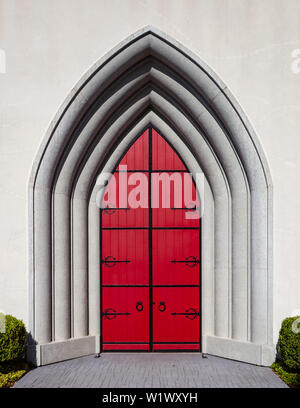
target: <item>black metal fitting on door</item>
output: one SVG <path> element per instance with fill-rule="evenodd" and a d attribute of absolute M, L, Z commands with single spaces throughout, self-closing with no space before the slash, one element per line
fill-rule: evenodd
<path fill-rule="evenodd" d="M 136 306 L 136 310 L 139 312 L 143 311 L 144 307 L 142 302 L 137 302 Z"/>
<path fill-rule="evenodd" d="M 183 260 L 172 260 L 169 262 L 174 263 L 183 263 L 187 266 L 190 267 L 194 267 L 198 264 L 200 263 L 200 259 L 198 259 L 194 256 L 190 256 L 188 257 L 187 257 Z"/>
<path fill-rule="evenodd" d="M 127 312 L 123 313 L 117 313 L 115 309 L 109 308 L 107 308 L 102 314 L 106 319 L 111 320 L 115 318 L 119 315 L 129 315 L 132 314 Z"/>
<path fill-rule="evenodd" d="M 106 207 L 102 209 L 105 214 L 110 215 L 114 214 L 117 212 L 115 211 L 122 210 L 130 210 L 130 208 L 126 207 Z"/>
<path fill-rule="evenodd" d="M 194 205 L 190 207 L 173 207 L 170 209 L 175 210 L 183 210 L 187 212 L 192 211 L 196 211 L 197 208 L 196 205 Z"/>
<path fill-rule="evenodd" d="M 174 316 L 178 315 L 182 315 L 186 317 L 187 319 L 192 320 L 196 319 L 201 314 L 194 308 L 190 308 L 185 311 L 185 312 L 182 313 L 178 312 L 174 312 L 170 314 Z"/>
<path fill-rule="evenodd" d="M 158 308 L 160 312 L 163 312 L 167 309 L 166 308 L 165 302 L 161 302 L 160 301 L 159 306 Z"/>
<path fill-rule="evenodd" d="M 110 267 L 116 266 L 117 263 L 129 263 L 132 261 L 125 259 L 127 260 L 117 260 L 115 257 L 111 256 L 107 256 L 101 261 L 105 266 Z"/>

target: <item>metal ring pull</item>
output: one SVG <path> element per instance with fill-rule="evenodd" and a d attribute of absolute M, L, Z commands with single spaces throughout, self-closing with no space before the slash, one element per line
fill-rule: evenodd
<path fill-rule="evenodd" d="M 159 303 L 159 307 L 158 307 L 160 312 L 164 312 L 166 309 L 166 307 L 165 302 L 161 302 Z"/>
<path fill-rule="evenodd" d="M 144 307 L 142 302 L 137 302 L 136 306 L 136 310 L 139 312 L 143 311 Z"/>

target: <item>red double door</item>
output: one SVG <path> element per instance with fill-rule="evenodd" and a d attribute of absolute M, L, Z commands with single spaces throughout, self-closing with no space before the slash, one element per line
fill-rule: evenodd
<path fill-rule="evenodd" d="M 119 164 L 107 188 L 101 214 L 101 351 L 176 351 L 200 351 L 200 220 L 193 209 L 197 200 L 197 193 L 185 166 L 176 153 L 161 135 L 152 128 L 148 128 L 131 146 Z M 190 188 L 193 201 L 187 205 L 184 201 L 184 188 Z M 160 181 L 169 176 L 170 183 Z M 111 198 L 116 191 L 116 202 Z"/>

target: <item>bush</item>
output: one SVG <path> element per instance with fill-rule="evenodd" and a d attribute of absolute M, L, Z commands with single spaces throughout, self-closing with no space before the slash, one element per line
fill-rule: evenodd
<path fill-rule="evenodd" d="M 280 354 L 280 359 L 284 367 L 289 371 L 296 373 L 300 373 L 300 333 L 295 333 L 292 329 L 293 322 L 299 318 L 299 316 L 297 317 L 286 318 L 282 323 L 281 330 L 280 330 L 278 346 L 278 350 Z"/>
<path fill-rule="evenodd" d="M 12 386 L 16 382 L 25 374 L 30 370 L 30 365 L 27 363 L 23 361 L 12 361 L 8 362 L 0 363 L 0 388 L 8 388 Z"/>
<path fill-rule="evenodd" d="M 300 387 L 300 373 L 295 373 L 287 372 L 281 362 L 276 362 L 271 366 L 274 372 L 287 384 L 291 387 Z"/>
<path fill-rule="evenodd" d="M 26 374 L 26 370 L 21 370 L 14 372 L 5 374 L 1 374 L 0 372 L 0 388 L 8 388 L 12 386 L 16 382 L 24 375 Z"/>
<path fill-rule="evenodd" d="M 25 355 L 26 341 L 26 330 L 24 325 L 22 321 L 15 318 L 15 317 L 8 315 L 5 316 L 1 313 L 0 319 L 5 319 L 5 332 L 0 334 L 0 362 L 10 361 L 23 359 Z"/>

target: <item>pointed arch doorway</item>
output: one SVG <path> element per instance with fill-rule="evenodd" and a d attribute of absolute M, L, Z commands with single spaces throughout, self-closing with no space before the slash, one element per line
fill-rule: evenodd
<path fill-rule="evenodd" d="M 270 365 L 274 360 L 272 257 L 272 213 L 273 203 L 271 174 L 261 145 L 247 117 L 227 87 L 205 62 L 175 40 L 153 27 L 145 27 L 122 42 L 94 65 L 75 86 L 57 113 L 42 142 L 33 165 L 29 181 L 28 209 L 29 277 L 29 329 L 31 341 L 28 347 L 28 357 L 35 365 L 43 365 L 98 352 L 102 333 L 100 329 L 101 302 L 100 295 L 100 224 L 99 207 L 95 201 L 98 191 L 96 180 L 102 171 L 111 171 L 132 140 L 150 123 L 160 130 L 188 165 L 192 174 L 202 171 L 205 177 L 205 208 L 202 219 L 201 291 L 201 350 L 206 353 L 262 365 Z M 120 322 L 120 318 L 114 317 L 112 323 Z M 172 315 L 173 321 L 181 316 Z"/>
<path fill-rule="evenodd" d="M 150 126 L 138 136 L 118 164 L 107 186 L 100 212 L 101 246 L 101 351 L 200 351 L 201 338 L 200 299 L 201 288 L 200 283 L 200 218 L 197 210 L 199 202 L 195 186 L 186 166 L 178 155 L 161 134 Z M 186 196 L 190 186 L 190 196 Z"/>

